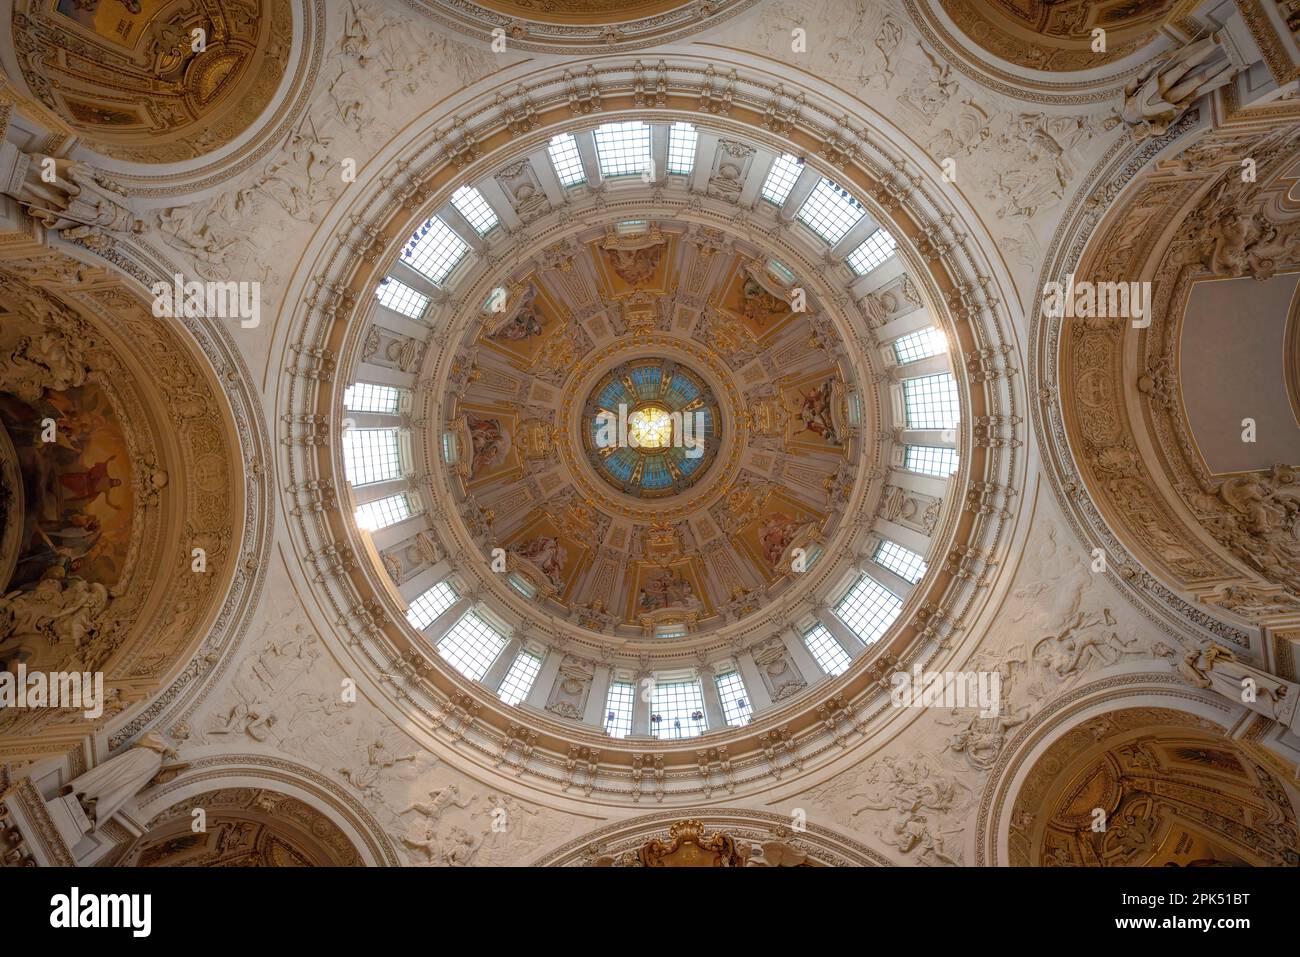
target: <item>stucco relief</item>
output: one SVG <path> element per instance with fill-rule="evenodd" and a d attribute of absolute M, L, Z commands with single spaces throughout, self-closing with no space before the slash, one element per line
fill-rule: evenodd
<path fill-rule="evenodd" d="M 105 722 L 147 697 L 194 639 L 197 622 L 212 614 L 212 603 L 228 582 L 230 544 L 234 535 L 232 477 L 222 459 L 227 447 L 223 414 L 198 366 L 173 331 L 151 315 L 102 268 L 77 266 L 78 284 L 62 299 L 46 291 L 68 274 L 72 260 L 8 260 L 0 274 L 5 330 L 0 355 L 0 390 L 9 427 L 22 430 L 27 491 L 23 559 L 4 594 L 0 642 L 6 662 L 105 672 Z M 84 720 L 78 712 L 12 710 L 4 713 L 3 728 L 35 749 L 44 731 Z M 170 434 L 159 430 L 164 400 L 158 390 L 171 385 L 176 419 Z M 205 548 L 210 574 L 197 575 L 190 569 L 191 547 Z M 53 452 L 37 440 L 42 414 L 55 422 Z M 146 381 L 133 362 L 149 361 L 153 379 Z M 183 529 L 172 522 L 173 507 L 187 514 Z M 164 612 L 159 606 L 163 587 L 172 599 Z M 125 340 L 135 347 L 131 358 L 118 350 Z"/>
<path fill-rule="evenodd" d="M 809 801 L 843 827 L 870 834 L 911 863 L 930 865 L 965 865 L 964 835 L 983 782 L 1017 729 L 1036 713 L 1099 670 L 1127 664 L 1171 668 L 1182 651 L 1152 636 L 1113 592 L 1051 514 L 1040 515 L 1026 545 L 1026 553 L 999 616 L 1000 623 L 963 668 L 998 673 L 1001 697 L 997 715 L 962 709 L 936 709 L 910 725 L 884 753 L 807 792 Z"/>
<path fill-rule="evenodd" d="M 311 628 L 304 624 L 300 605 L 274 588 L 263 610 L 264 625 L 245 642 L 238 659 L 229 665 L 230 678 L 193 715 L 170 731 L 184 758 L 196 749 L 214 745 L 235 751 L 261 747 L 292 761 L 320 768 L 367 809 L 409 864 L 443 866 L 520 864 L 569 834 L 577 819 L 522 800 L 467 777 L 397 729 L 362 692 L 352 693 L 347 677 Z"/>
<path fill-rule="evenodd" d="M 1223 143 L 1212 168 L 1174 158 L 1137 190 L 1107 234 L 1123 238 L 1099 246 L 1099 257 L 1087 275 L 1102 278 L 1156 274 L 1151 325 L 1144 333 L 1130 332 L 1123 318 L 1078 318 L 1068 325 L 1063 380 L 1068 384 L 1067 421 L 1081 440 L 1084 464 L 1101 494 L 1098 501 L 1132 532 L 1132 541 L 1145 558 L 1212 604 L 1255 620 L 1300 608 L 1222 594 L 1225 584 L 1250 589 L 1244 570 L 1258 577 L 1254 584 L 1281 585 L 1295 598 L 1297 585 L 1296 490 L 1293 462 L 1243 476 L 1216 477 L 1207 472 L 1176 397 L 1179 386 L 1178 341 L 1193 279 L 1209 276 L 1268 278 L 1300 257 L 1300 220 L 1279 209 L 1273 177 L 1296 134 L 1278 131 L 1248 146 L 1232 138 Z M 1125 336 L 1140 336 L 1141 370 L 1133 383 L 1147 418 L 1134 424 L 1121 365 L 1127 349 Z M 1247 150 L 1261 172 L 1255 182 L 1243 182 L 1234 157 Z M 1139 452 L 1139 433 L 1148 428 L 1162 455 L 1157 467 Z M 1166 247 L 1157 246 L 1158 238 L 1179 218 L 1183 221 Z M 1220 544 L 1222 553 L 1203 547 L 1204 533 Z M 1204 156 L 1208 145 L 1195 143 L 1186 155 Z M 1200 530 L 1187 527 L 1179 513 L 1194 516 Z"/>
<path fill-rule="evenodd" d="M 926 866 L 959 866 L 965 863 L 961 834 L 965 827 L 962 819 L 975 799 L 967 777 L 943 766 L 937 754 L 911 752 L 904 754 L 889 754 L 871 761 L 808 793 L 811 802 L 830 816 L 837 824 L 852 831 L 868 830 L 875 839 L 908 862 Z"/>
<path fill-rule="evenodd" d="M 399 18 L 371 0 L 352 0 L 329 23 L 328 66 L 311 96 L 310 106 L 274 154 L 211 197 L 197 202 L 159 208 L 153 214 L 150 234 L 184 259 L 204 280 L 257 279 L 264 284 L 264 305 L 271 306 L 285 277 L 275 268 L 272 250 L 284 244 L 286 231 L 304 237 L 346 187 L 342 162 L 347 159 L 353 171 L 363 170 L 369 157 L 428 102 L 441 94 L 470 84 L 502 65 L 491 52 L 442 35 L 417 21 Z"/>
<path fill-rule="evenodd" d="M 1075 105 L 1068 114 L 1034 111 L 1010 96 L 989 90 L 954 70 L 921 36 L 906 13 L 889 5 L 858 1 L 850 14 L 851 29 L 844 29 L 845 13 L 839 3 L 766 6 L 758 21 L 757 45 L 775 60 L 815 72 L 857 96 L 863 89 L 890 93 L 886 97 L 871 96 L 871 104 L 923 145 L 933 165 L 928 173 L 938 177 L 946 160 L 955 161 L 954 186 L 980 209 L 1000 248 L 1012 263 L 1018 283 L 1023 283 L 1037 266 L 1055 214 L 1080 176 L 1119 134 L 1121 122 L 1118 108 L 1105 104 Z M 806 53 L 791 51 L 791 29 L 802 26 L 810 37 Z"/>
<path fill-rule="evenodd" d="M 764 5 L 756 23 L 754 45 L 775 57 L 788 60 L 792 53 L 793 28 L 802 26 L 808 37 L 808 55 L 817 59 L 829 78 L 852 82 L 860 89 L 880 91 L 889 89 L 899 66 L 899 53 L 910 31 L 888 5 L 865 0 L 853 0 L 848 4 L 810 4 L 784 1 Z"/>

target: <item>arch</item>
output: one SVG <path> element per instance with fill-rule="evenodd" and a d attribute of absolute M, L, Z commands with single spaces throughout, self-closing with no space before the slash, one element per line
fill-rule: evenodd
<path fill-rule="evenodd" d="M 1067 220 L 1080 234 L 1071 254 L 1050 260 L 1041 277 L 1044 289 L 1068 276 L 1089 284 L 1131 281 L 1153 293 L 1144 324 L 1099 314 L 1073 318 L 1046 314 L 1032 329 L 1037 342 L 1030 373 L 1047 386 L 1038 390 L 1039 435 L 1045 440 L 1045 460 L 1072 517 L 1106 551 L 1119 573 L 1111 578 L 1160 617 L 1172 615 L 1203 636 L 1249 648 L 1259 627 L 1291 628 L 1300 609 L 1295 596 L 1293 537 L 1277 524 L 1296 483 L 1289 461 L 1235 475 L 1215 474 L 1202 454 L 1210 431 L 1189 417 L 1187 404 L 1208 386 L 1203 375 L 1188 381 L 1180 370 L 1209 339 L 1204 322 L 1198 327 L 1201 340 L 1188 356 L 1190 305 L 1205 299 L 1208 279 L 1245 281 L 1237 301 L 1248 301 L 1268 278 L 1292 269 L 1296 223 L 1283 198 L 1295 155 L 1294 129 L 1273 117 L 1243 121 L 1259 150 L 1257 179 L 1240 180 L 1241 128 L 1197 135 L 1199 116 L 1184 117 L 1168 137 L 1133 148 L 1126 161 L 1119 154 L 1099 168 L 1093 195 L 1115 195 L 1118 201 L 1104 217 L 1099 208 Z M 1260 502 L 1259 520 L 1250 528 L 1248 499 Z M 1220 165 L 1197 166 L 1194 157 L 1218 155 Z M 1286 306 L 1273 308 L 1280 338 Z M 1277 421 L 1290 422 L 1283 391 Z M 1254 224 L 1240 236 L 1230 227 L 1233 222 Z M 1127 172 L 1152 163 L 1155 167 L 1137 178 Z M 1261 234 L 1277 236 L 1269 250 Z M 1249 384 L 1242 394 L 1263 394 Z"/>
<path fill-rule="evenodd" d="M 205 807 L 203 796 L 235 791 L 248 798 L 232 796 L 217 806 L 252 806 L 257 792 L 271 792 L 299 803 L 327 822 L 355 853 L 355 861 L 364 866 L 397 866 L 402 860 L 382 827 L 358 800 L 334 779 L 318 770 L 273 755 L 228 753 L 194 757 L 180 774 L 145 791 L 138 800 L 141 823 L 151 824 L 159 821 L 173 809 L 182 808 L 185 822 L 189 820 L 191 807 Z M 131 853 L 131 848 L 119 848 L 114 855 Z"/>
<path fill-rule="evenodd" d="M 602 866 L 634 861 L 639 849 L 654 841 L 672 844 L 675 828 L 681 829 L 682 823 L 702 825 L 702 832 L 690 826 L 689 833 L 722 834 L 739 847 L 776 843 L 807 857 L 810 863 L 823 866 L 890 866 L 888 859 L 865 845 L 821 825 L 809 822 L 794 827 L 790 817 L 747 808 L 712 807 L 708 809 L 664 811 L 623 820 L 604 826 L 549 852 L 534 862 L 532 866 Z"/>
<path fill-rule="evenodd" d="M 1026 829 L 1030 825 L 1024 813 L 1018 819 L 1015 812 L 1022 795 L 1040 797 L 1042 793 L 1067 784 L 1063 776 L 1072 776 L 1061 757 L 1064 751 L 1095 757 L 1088 749 L 1096 741 L 1134 737 L 1151 728 L 1164 727 L 1211 738 L 1260 770 L 1263 776 L 1280 782 L 1277 788 L 1291 804 L 1296 795 L 1286 780 L 1287 770 L 1265 750 L 1238 738 L 1237 729 L 1249 726 L 1246 710 L 1187 686 L 1175 675 L 1152 664 L 1146 672 L 1122 673 L 1115 668 L 1057 698 L 1023 724 L 999 754 L 980 799 L 976 831 L 974 864 L 995 866 L 1027 862 Z M 1013 833 L 1020 842 L 1013 856 Z"/>
<path fill-rule="evenodd" d="M 628 4 L 607 0 L 590 0 L 558 6 L 508 0 L 495 0 L 480 4 L 460 4 L 446 0 L 417 0 L 413 4 L 433 20 L 473 37 L 478 41 L 531 52 L 560 53 L 572 56 L 605 53 L 614 50 L 631 50 L 678 41 L 735 16 L 752 6 L 756 0 L 721 0 L 704 8 L 684 0 L 638 0 Z"/>
<path fill-rule="evenodd" d="M 1074 708 L 1071 720 L 1057 721 L 1055 730 L 1037 743 L 1021 771 L 1005 834 L 998 838 L 1011 866 L 1222 866 L 1295 864 L 1295 815 L 1290 795 L 1272 771 L 1225 734 L 1221 725 L 1196 713 L 1205 710 L 1193 702 L 1191 709 L 1160 707 L 1161 694 L 1110 696 L 1105 708 Z"/>
<path fill-rule="evenodd" d="M 18 753 L 36 754 L 67 747 L 68 734 L 116 725 L 155 702 L 162 689 L 186 672 L 204 636 L 219 633 L 222 610 L 238 572 L 239 542 L 254 531 L 242 522 L 247 500 L 242 473 L 231 467 L 241 446 L 233 410 L 206 358 L 197 353 L 186 335 L 155 316 L 131 287 L 110 271 L 52 252 L 0 266 L 6 321 L 2 380 L 7 427 L 22 431 L 23 514 L 18 557 L 5 583 L 7 660 L 36 668 L 104 672 L 105 692 L 102 713 L 90 719 L 65 711 L 10 712 L 6 732 Z M 46 654 L 30 644 L 22 620 L 40 628 L 41 617 L 80 602 L 77 634 L 70 631 Z M 48 437 L 30 431 L 45 421 Z"/>

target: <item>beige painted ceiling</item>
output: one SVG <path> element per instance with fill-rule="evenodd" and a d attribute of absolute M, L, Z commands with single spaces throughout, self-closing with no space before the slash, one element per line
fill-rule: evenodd
<path fill-rule="evenodd" d="M 1295 309 L 1300 273 L 1258 281 L 1248 277 L 1197 282 L 1192 291 L 1182 329 L 1179 358 L 1182 399 L 1197 446 L 1209 469 L 1216 474 L 1268 468 L 1279 463 L 1300 462 L 1300 423 L 1286 389 L 1284 366 L 1287 353 L 1287 319 Z M 1243 419 L 1255 419 L 1256 442 L 1242 441 Z"/>

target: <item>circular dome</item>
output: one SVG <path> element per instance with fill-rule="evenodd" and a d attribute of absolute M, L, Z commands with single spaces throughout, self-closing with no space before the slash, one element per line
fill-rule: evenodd
<path fill-rule="evenodd" d="M 591 392 L 583 412 L 582 442 L 585 454 L 597 473 L 615 489 L 639 498 L 654 499 L 676 495 L 695 485 L 713 463 L 721 430 L 718 404 L 707 384 L 691 368 L 663 359 L 645 359 L 625 363 L 607 373 Z"/>
<path fill-rule="evenodd" d="M 614 639 L 651 638 L 658 643 L 713 632 L 761 611 L 780 595 L 789 598 L 825 583 L 805 573 L 807 556 L 844 545 L 847 504 L 869 490 L 858 461 L 874 459 L 875 431 L 866 429 L 886 401 L 868 380 L 874 360 L 845 353 L 837 337 L 818 335 L 829 323 L 821 295 L 772 252 L 679 214 L 646 219 L 593 210 L 577 228 L 548 247 L 559 268 L 536 263 L 481 280 L 482 289 L 513 290 L 500 317 L 470 311 L 453 322 L 466 338 L 454 363 L 469 364 L 465 383 L 416 392 L 412 401 L 436 408 L 447 430 L 425 434 L 429 459 L 451 456 L 451 496 L 471 521 L 461 547 L 489 556 L 497 547 L 507 552 L 505 574 L 488 577 L 485 587 L 509 603 L 541 597 L 547 609 L 596 634 L 583 635 L 595 647 Z"/>
<path fill-rule="evenodd" d="M 1013 63 L 1035 69 L 1056 72 L 1083 71 L 1110 63 L 1136 52 L 1158 36 L 1162 25 L 1187 12 L 1187 4 L 1171 0 L 1149 0 L 1143 4 L 1126 0 L 941 0 L 941 7 L 954 23 L 985 51 Z M 1097 44 L 1099 33 L 1107 38 L 1105 44 Z"/>
<path fill-rule="evenodd" d="M 327 454 L 315 461 L 295 443 L 290 510 L 318 573 L 307 578 L 356 629 L 358 664 L 398 678 L 394 701 L 435 736 L 561 785 L 582 782 L 601 799 L 708 792 L 722 775 L 758 785 L 800 739 L 821 750 L 857 726 L 896 661 L 929 660 L 980 607 L 1020 490 L 1013 348 L 990 319 L 1000 307 L 985 263 L 950 217 L 894 199 L 896 159 L 864 134 L 856 140 L 871 162 L 817 152 L 817 138 L 800 130 L 777 136 L 749 106 L 706 117 L 670 96 L 661 111 L 638 110 L 635 63 L 602 98 L 601 123 L 550 112 L 542 127 L 500 137 L 476 128 L 477 153 L 465 163 L 378 184 L 401 195 L 361 248 L 350 244 L 318 279 L 310 341 L 330 342 L 331 387 L 286 396 L 286 422 L 314 423 L 333 433 Z M 698 400 L 712 412 L 712 446 L 681 482 L 656 488 L 647 465 L 679 434 L 672 417 Z M 601 457 L 595 416 L 623 403 L 639 447 L 619 450 L 620 474 Z M 539 109 L 566 103 L 537 87 Z"/>
<path fill-rule="evenodd" d="M 168 2 L 105 4 L 86 2 L 50 4 L 19 0 L 14 5 L 13 27 L 22 77 L 33 96 L 67 122 L 93 150 L 112 159 L 140 163 L 172 163 L 209 153 L 229 144 L 246 131 L 273 100 L 290 59 L 293 10 L 289 0 L 262 0 L 249 4 L 216 0 L 202 5 Z"/>
<path fill-rule="evenodd" d="M 689 0 L 490 0 L 483 3 L 466 3 L 461 0 L 412 0 L 412 5 L 435 20 L 486 42 L 505 41 L 510 48 L 573 54 L 600 53 L 664 44 L 694 35 L 753 6 L 758 0 L 709 0 L 706 4 Z"/>
<path fill-rule="evenodd" d="M 581 0 L 487 0 L 479 5 L 513 17 L 548 23 L 588 23 L 603 24 L 637 19 L 666 13 L 688 5 L 692 0 Z"/>

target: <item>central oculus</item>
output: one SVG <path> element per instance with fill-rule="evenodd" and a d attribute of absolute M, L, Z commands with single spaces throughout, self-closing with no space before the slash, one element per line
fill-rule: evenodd
<path fill-rule="evenodd" d="M 659 498 L 679 494 L 692 486 L 704 475 L 716 456 L 721 430 L 717 402 L 711 389 L 696 372 L 670 359 L 650 358 L 627 362 L 605 374 L 591 392 L 584 407 L 582 429 L 584 450 L 595 471 L 616 490 L 640 498 Z"/>
<path fill-rule="evenodd" d="M 629 443 L 643 452 L 655 452 L 672 447 L 674 432 L 672 413 L 667 408 L 657 403 L 650 403 L 635 410 L 627 417 L 627 431 Z"/>

